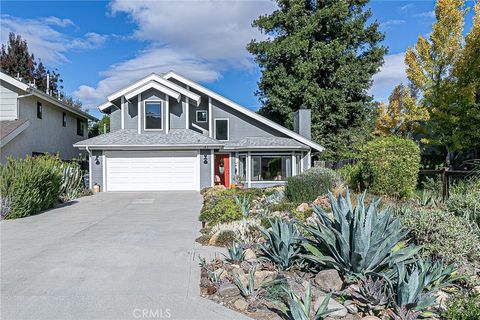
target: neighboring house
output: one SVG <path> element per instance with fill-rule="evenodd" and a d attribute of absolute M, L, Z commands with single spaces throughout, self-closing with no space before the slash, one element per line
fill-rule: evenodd
<path fill-rule="evenodd" d="M 96 118 L 78 109 L 74 108 L 51 96 L 0 71 L 0 145 L 1 163 L 5 163 L 7 157 L 22 158 L 27 155 L 32 156 L 46 153 L 53 154 L 58 154 L 61 159 L 68 160 L 79 157 L 79 150 L 75 148 L 73 144 L 88 137 L 88 120 L 97 120 Z"/>
<path fill-rule="evenodd" d="M 99 185 L 102 191 L 194 190 L 219 184 L 229 187 L 240 175 L 248 188 L 283 184 L 287 177 L 298 174 L 311 166 L 311 152 L 321 152 L 324 148 L 310 140 L 310 110 L 301 110 L 295 114 L 296 133 L 277 124 L 174 72 L 170 72 L 161 76 L 152 74 L 108 96 L 108 101 L 98 107 L 101 111 L 110 115 L 110 133 L 79 142 L 74 145 L 90 153 L 90 183 Z"/>

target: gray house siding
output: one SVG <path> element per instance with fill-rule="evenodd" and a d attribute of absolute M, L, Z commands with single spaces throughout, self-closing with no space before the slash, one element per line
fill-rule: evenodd
<path fill-rule="evenodd" d="M 122 129 L 121 128 L 121 109 L 116 109 L 110 113 L 110 131 L 114 131 Z"/>
<path fill-rule="evenodd" d="M 212 163 L 213 159 L 212 157 L 211 150 L 207 149 L 203 149 L 201 150 L 200 151 L 200 187 L 201 189 L 212 186 L 211 185 L 212 177 L 213 174 L 211 168 L 212 170 Z"/>
<path fill-rule="evenodd" d="M 91 177 L 92 181 L 91 183 L 92 187 L 97 183 L 100 187 L 100 191 L 104 191 L 103 180 L 103 152 L 100 150 L 92 150 L 92 154 L 90 158 Z"/>
<path fill-rule="evenodd" d="M 137 129 L 138 127 L 138 109 L 137 98 L 133 98 L 129 101 L 125 101 L 124 114 L 124 128 L 127 129 Z"/>
<path fill-rule="evenodd" d="M 186 128 L 186 98 L 182 96 L 181 101 L 179 102 L 174 99 L 170 97 L 169 100 L 170 126 L 168 126 L 172 129 L 182 129 Z"/>
<path fill-rule="evenodd" d="M 14 120 L 18 118 L 17 103 L 17 99 L 18 95 L 14 87 L 4 81 L 0 81 L 0 120 Z"/>
<path fill-rule="evenodd" d="M 190 129 L 200 132 L 201 131 L 197 129 L 190 124 L 195 124 L 195 125 L 200 127 L 205 130 L 209 131 L 209 125 L 208 121 L 209 117 L 207 113 L 207 122 L 197 122 L 196 119 L 196 112 L 201 110 L 202 111 L 207 111 L 208 114 L 209 105 L 208 100 L 208 96 L 197 91 L 198 90 L 191 89 L 189 90 L 201 97 L 201 101 L 199 106 L 194 105 L 196 104 L 190 103 L 189 108 L 189 117 Z"/>
<path fill-rule="evenodd" d="M 29 119 L 30 126 L 14 139 L 5 145 L 1 151 L 1 160 L 3 164 L 8 156 L 12 156 L 16 158 L 21 158 L 31 154 L 33 152 L 54 154 L 58 153 L 62 159 L 70 160 L 84 155 L 84 153 L 73 147 L 73 143 L 86 139 L 88 134 L 87 121 L 83 118 L 84 132 L 83 136 L 77 135 L 77 116 L 48 102 L 30 96 L 19 99 L 19 119 Z M 42 119 L 37 119 L 37 101 L 42 102 Z M 67 124 L 63 128 L 63 111 L 67 116 Z"/>

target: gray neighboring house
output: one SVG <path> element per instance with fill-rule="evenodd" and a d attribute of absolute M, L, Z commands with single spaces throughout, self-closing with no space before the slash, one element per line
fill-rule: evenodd
<path fill-rule="evenodd" d="M 88 120 L 97 120 L 96 118 L 80 110 L 74 108 L 51 96 L 0 71 L 0 147 L 1 163 L 5 163 L 9 156 L 17 158 L 47 153 L 58 154 L 61 159 L 68 160 L 79 157 L 79 151 L 73 144 L 88 137 Z"/>
<path fill-rule="evenodd" d="M 111 132 L 76 143 L 75 146 L 88 152 L 90 156 L 90 183 L 100 185 L 100 191 L 198 190 L 218 184 L 229 187 L 241 177 L 247 187 L 259 187 L 283 184 L 287 178 L 310 168 L 312 153 L 322 152 L 323 147 L 311 140 L 310 110 L 301 110 L 295 114 L 295 130 L 291 131 L 174 72 L 170 72 L 162 75 L 152 74 L 108 96 L 107 101 L 99 106 L 100 111 L 109 115 Z"/>

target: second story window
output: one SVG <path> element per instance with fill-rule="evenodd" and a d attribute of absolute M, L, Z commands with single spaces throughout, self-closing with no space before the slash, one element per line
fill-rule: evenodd
<path fill-rule="evenodd" d="M 215 119 L 214 123 L 215 127 L 214 129 L 215 133 L 215 139 L 220 140 L 229 140 L 229 120 L 227 119 Z"/>
<path fill-rule="evenodd" d="M 147 130 L 161 130 L 162 128 L 162 111 L 161 102 L 159 101 L 146 101 L 145 104 L 145 108 L 144 112 L 145 118 L 145 125 L 144 129 Z"/>
<path fill-rule="evenodd" d="M 42 104 L 41 102 L 37 102 L 37 117 L 38 119 L 42 119 Z"/>
<path fill-rule="evenodd" d="M 200 110 L 196 111 L 196 122 L 199 123 L 206 123 L 207 121 L 207 111 L 203 110 Z"/>
<path fill-rule="evenodd" d="M 66 127 L 67 121 L 67 116 L 65 112 L 63 112 L 62 115 L 62 123 L 63 127 Z"/>
<path fill-rule="evenodd" d="M 78 118 L 77 119 L 77 135 L 82 136 L 84 135 L 84 125 L 82 120 Z"/>

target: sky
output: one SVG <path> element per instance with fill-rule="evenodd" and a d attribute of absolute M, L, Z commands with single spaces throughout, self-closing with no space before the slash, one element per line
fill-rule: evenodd
<path fill-rule="evenodd" d="M 81 100 L 85 108 L 96 117 L 102 115 L 95 107 L 104 102 L 109 94 L 153 72 L 161 73 L 173 70 L 250 109 L 257 110 L 261 104 L 255 94 L 261 73 L 253 58 L 245 48 L 251 39 L 264 39 L 264 35 L 250 25 L 253 20 L 276 9 L 275 1 L 155 1 L 151 0 L 145 1 L 0 1 L 0 41 L 5 44 L 9 32 L 20 34 L 28 43 L 31 52 L 50 69 L 58 69 L 64 81 L 64 91 Z M 389 48 L 384 64 L 376 75 L 370 92 L 377 101 L 386 101 L 390 92 L 397 83 L 406 82 L 404 60 L 404 55 L 407 48 L 414 45 L 419 35 L 429 36 L 434 18 L 434 1 L 384 1 L 369 2 L 373 15 L 371 20 L 377 20 L 386 36 L 383 44 Z M 472 13 L 466 17 L 466 31 L 471 27 Z M 467 1 L 467 6 L 473 6 L 473 1 Z"/>

